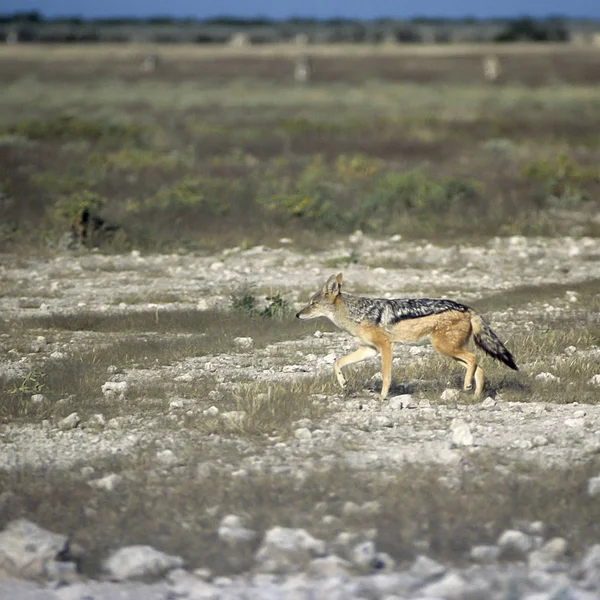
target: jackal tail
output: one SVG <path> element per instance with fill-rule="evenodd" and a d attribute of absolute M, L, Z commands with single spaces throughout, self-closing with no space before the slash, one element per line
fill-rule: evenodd
<path fill-rule="evenodd" d="M 473 339 L 476 345 L 489 355 L 505 364 L 510 368 L 514 370 L 519 370 L 512 355 L 485 321 L 478 314 L 473 314 L 471 321 L 473 332 Z"/>

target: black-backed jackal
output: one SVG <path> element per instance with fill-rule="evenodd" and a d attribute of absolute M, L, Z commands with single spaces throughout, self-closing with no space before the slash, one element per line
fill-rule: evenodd
<path fill-rule="evenodd" d="M 345 387 L 347 381 L 342 372 L 343 367 L 381 354 L 382 370 L 382 381 L 381 400 L 387 396 L 391 382 L 392 346 L 394 342 L 417 342 L 428 337 L 433 346 L 440 354 L 448 356 L 460 362 L 466 369 L 463 388 L 467 390 L 472 389 L 472 381 L 475 380 L 475 396 L 481 396 L 484 383 L 484 374 L 474 354 L 466 348 L 471 337 L 477 346 L 512 369 L 518 370 L 514 358 L 485 321 L 469 307 L 447 299 L 386 299 L 361 297 L 341 292 L 342 273 L 330 277 L 321 289 L 313 295 L 308 305 L 295 315 L 300 319 L 327 317 L 338 327 L 348 332 L 358 340 L 360 347 L 355 351 L 338 359 L 333 366 L 340 386 Z"/>

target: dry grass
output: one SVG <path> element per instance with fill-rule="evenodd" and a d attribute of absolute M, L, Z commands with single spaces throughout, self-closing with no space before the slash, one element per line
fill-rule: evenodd
<path fill-rule="evenodd" d="M 186 397 L 195 400 L 197 411 L 210 406 L 209 393 L 217 389 L 215 377 L 205 375 L 194 379 L 194 383 L 178 382 L 161 374 L 169 367 L 205 356 L 251 353 L 276 342 L 300 339 L 315 332 L 318 324 L 312 323 L 300 328 L 291 316 L 284 318 L 255 317 L 242 312 L 228 312 L 177 310 L 161 312 L 157 310 L 131 313 L 125 315 L 85 312 L 69 315 L 52 315 L 2 323 L 4 331 L 10 331 L 12 347 L 26 354 L 32 337 L 44 334 L 48 341 L 78 342 L 68 332 L 86 332 L 87 339 L 93 340 L 93 350 L 69 350 L 67 355 L 54 363 L 41 363 L 21 379 L 3 377 L 0 383 L 4 401 L 0 408 L 0 419 L 6 422 L 23 421 L 38 422 L 43 418 L 57 419 L 76 411 L 84 420 L 98 411 L 107 418 L 135 414 L 139 417 L 153 418 L 163 415 L 170 397 Z M 272 386 L 240 383 L 239 387 L 225 386 L 218 394 L 220 410 L 246 410 L 251 418 L 243 427 L 249 434 L 263 427 L 269 431 L 289 425 L 292 414 L 304 416 L 304 412 L 312 410 L 311 393 L 328 388 L 326 384 L 309 380 Z M 101 387 L 107 381 L 114 380 L 109 370 L 133 374 L 134 386 L 128 391 L 126 403 L 108 399 L 101 394 Z M 233 340 L 242 334 L 253 339 L 253 351 L 236 348 Z M 202 419 L 202 425 L 208 431 L 218 430 L 222 424 L 219 420 L 208 424 Z M 44 393 L 45 402 L 33 403 L 29 398 L 36 393 Z M 155 372 L 141 378 L 135 376 L 136 371 L 149 369 Z M 228 368 L 226 359 L 222 368 Z"/>
<path fill-rule="evenodd" d="M 401 56 L 436 57 L 484 55 L 494 53 L 503 55 L 532 56 L 541 56 L 558 53 L 562 55 L 589 54 L 589 50 L 578 46 L 561 43 L 548 43 L 540 44 L 522 43 L 500 44 L 495 43 L 465 44 L 335 44 L 328 45 L 312 44 L 307 48 L 293 43 L 270 44 L 241 47 L 223 45 L 175 44 L 115 44 L 105 43 L 79 46 L 75 49 L 73 45 L 29 44 L 17 46 L 5 45 L 0 48 L 0 57 L 13 59 L 28 58 L 39 60 L 73 60 L 75 52 L 78 58 L 85 60 L 128 58 L 137 59 L 150 53 L 158 53 L 166 58 L 180 60 L 184 58 L 211 59 L 218 57 L 233 57 L 294 56 L 308 51 L 316 56 Z"/>

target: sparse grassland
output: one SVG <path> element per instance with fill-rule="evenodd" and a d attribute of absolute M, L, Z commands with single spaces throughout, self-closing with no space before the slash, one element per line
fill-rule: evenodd
<path fill-rule="evenodd" d="M 599 539 L 599 503 L 584 492 L 587 478 L 598 474 L 597 448 L 600 359 L 598 254 L 600 171 L 600 104 L 596 53 L 571 48 L 510 46 L 501 55 L 504 78 L 489 86 L 480 75 L 484 48 L 372 52 L 314 48 L 315 80 L 305 87 L 293 84 L 291 47 L 215 53 L 184 47 L 160 48 L 161 64 L 153 74 L 139 73 L 139 47 L 97 47 L 77 55 L 71 48 L 0 50 L 0 248 L 7 260 L 0 265 L 0 352 L 0 444 L 8 457 L 0 470 L 0 527 L 23 515 L 86 546 L 85 572 L 96 575 L 109 549 L 142 542 L 183 556 L 190 567 L 210 567 L 216 575 L 249 569 L 259 539 L 231 548 L 216 533 L 222 516 L 236 513 L 260 533 L 275 525 L 304 527 L 333 544 L 340 530 L 367 537 L 377 528 L 377 546 L 403 565 L 419 553 L 456 563 L 466 560 L 471 545 L 493 543 L 503 529 L 536 520 L 545 522 L 548 536 L 566 536 L 571 558 Z M 392 395 L 413 394 L 404 411 L 377 401 L 379 358 L 348 368 L 348 389 L 339 390 L 330 363 L 354 344 L 326 321 L 296 322 L 293 303 L 308 300 L 315 280 L 332 270 L 351 271 L 349 291 L 369 295 L 424 289 L 464 300 L 486 317 L 516 358 L 519 373 L 483 356 L 488 409 L 468 394 L 442 401 L 443 390 L 462 387 L 463 368 L 428 349 L 395 348 Z M 121 227 L 119 236 L 99 240 L 100 252 L 82 247 L 66 255 L 61 240 L 84 207 Z M 526 238 L 504 247 L 501 235 L 569 235 L 571 253 L 553 248 L 567 239 L 538 241 L 533 253 Z M 470 423 L 477 443 L 463 450 L 450 444 L 451 423 L 463 419 Z M 112 491 L 90 486 L 89 481 L 115 472 L 123 478 Z M 60 430 L 58 422 L 76 411 L 80 421 L 74 430 Z M 376 500 L 373 511 L 347 511 L 347 501 L 360 506 Z M 346 236 L 358 228 L 369 235 Z M 572 238 L 591 236 L 579 245 Z"/>
<path fill-rule="evenodd" d="M 291 60 L 283 53 L 223 53 L 217 56 L 183 48 L 165 50 L 164 66 L 150 76 L 141 75 L 128 49 L 88 51 L 81 57 L 64 50 L 41 54 L 25 49 L 22 54 L 4 50 L 0 57 L 0 80 L 5 88 L 0 102 L 1 244 L 54 246 L 69 227 L 70 216 L 88 204 L 111 222 L 123 225 L 126 235 L 112 241 L 114 248 L 212 248 L 244 239 L 250 243 L 286 235 L 309 244 L 320 231 L 338 235 L 359 228 L 366 231 L 441 238 L 493 234 L 596 233 L 599 185 L 600 103 L 588 53 L 567 48 L 541 52 L 521 47 L 522 53 L 515 61 L 515 47 L 505 51 L 506 77 L 497 85 L 488 85 L 480 75 L 480 58 L 474 50 L 445 56 L 425 52 L 340 55 L 315 50 L 315 81 L 304 87 L 293 85 Z"/>

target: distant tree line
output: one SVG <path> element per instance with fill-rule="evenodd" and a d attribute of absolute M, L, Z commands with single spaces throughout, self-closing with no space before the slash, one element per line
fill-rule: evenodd
<path fill-rule="evenodd" d="M 0 15 L 0 39 L 27 42 L 128 42 L 132 41 L 218 43 L 226 42 L 235 33 L 246 32 L 249 43 L 264 43 L 289 41 L 300 34 L 305 35 L 308 42 L 319 43 L 349 42 L 354 43 L 373 43 L 382 42 L 415 43 L 484 42 L 488 41 L 507 42 L 520 41 L 543 42 L 569 41 L 575 21 L 559 17 L 536 19 L 525 17 L 513 19 L 478 19 L 470 17 L 454 19 L 417 17 L 409 20 L 386 18 L 363 21 L 341 18 L 322 20 L 318 19 L 294 17 L 284 20 L 272 20 L 265 17 L 247 18 L 220 16 L 206 19 L 180 18 L 159 15 L 147 18 L 118 18 L 86 19 L 76 16 L 47 19 L 37 10 Z M 586 29 L 600 30 L 600 23 L 585 19 Z"/>

